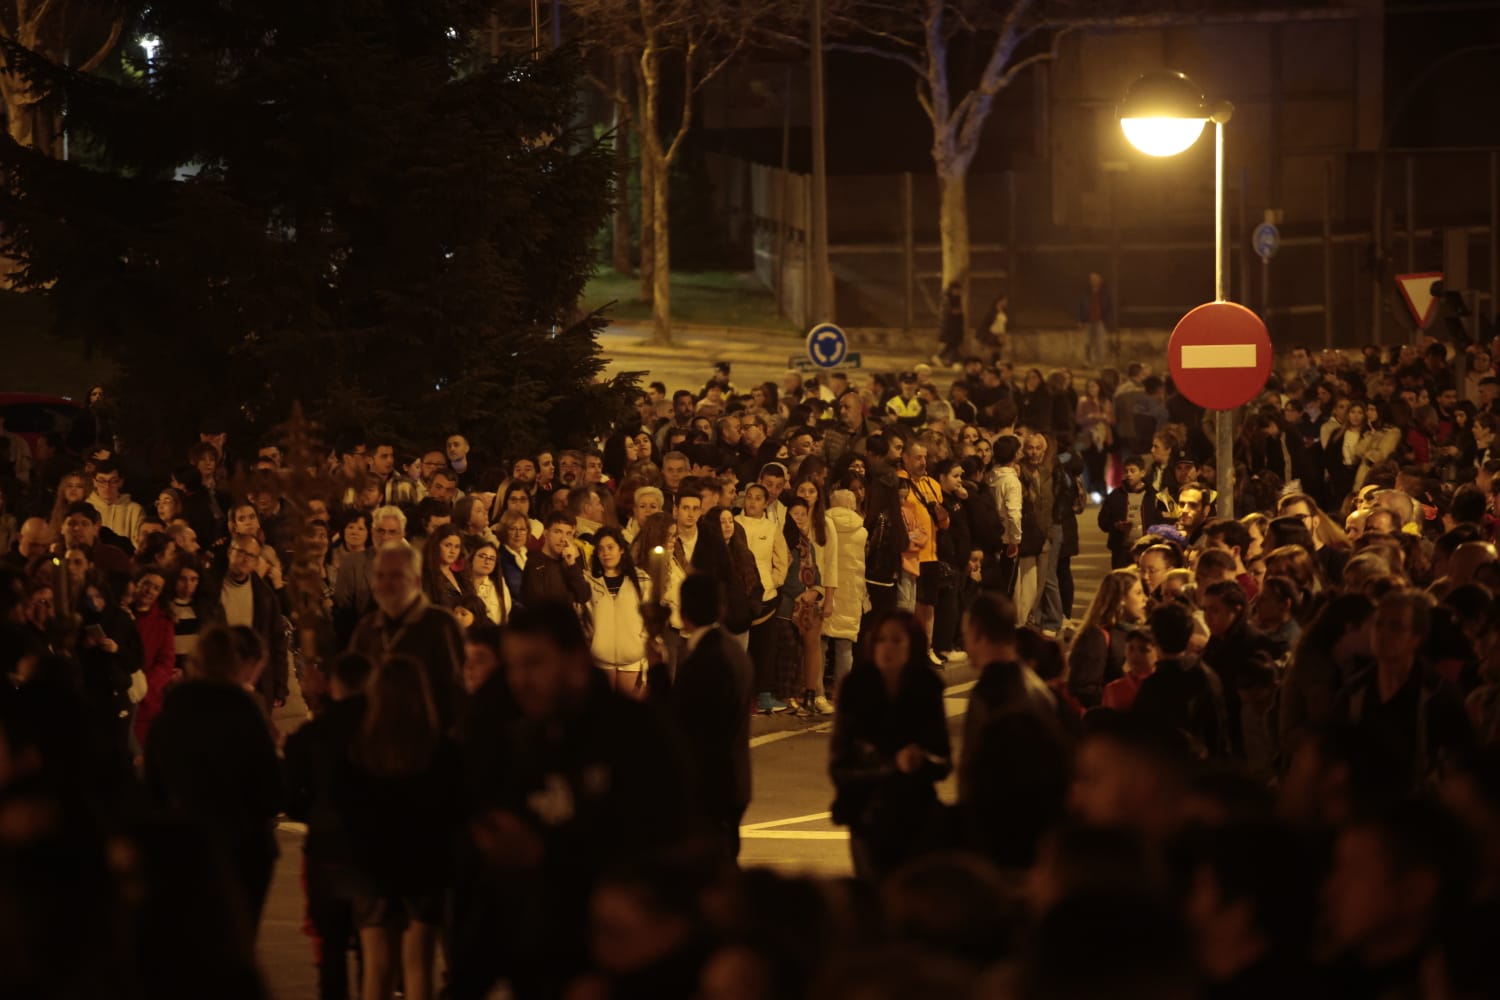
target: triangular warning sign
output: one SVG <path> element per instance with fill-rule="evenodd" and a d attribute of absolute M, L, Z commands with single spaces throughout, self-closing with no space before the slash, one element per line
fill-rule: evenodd
<path fill-rule="evenodd" d="M 1442 272 L 1426 272 L 1412 274 L 1396 275 L 1396 281 L 1420 330 L 1427 326 L 1437 302 L 1432 293 L 1432 283 L 1443 280 Z"/>

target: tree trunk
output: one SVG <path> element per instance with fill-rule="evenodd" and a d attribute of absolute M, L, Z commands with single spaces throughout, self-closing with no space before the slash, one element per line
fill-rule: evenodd
<path fill-rule="evenodd" d="M 640 199 L 639 222 L 639 267 L 640 293 L 642 301 L 652 303 L 654 294 L 655 250 L 655 229 L 654 216 L 655 184 L 652 160 L 646 147 L 647 142 L 644 133 L 640 136 L 638 161 Z"/>
<path fill-rule="evenodd" d="M 939 165 L 938 178 L 941 191 L 940 224 L 942 263 L 942 286 L 944 291 L 954 282 L 959 282 L 964 290 L 965 316 L 964 329 L 968 330 L 967 313 L 967 297 L 971 259 L 969 221 L 967 213 L 966 169 L 945 168 Z"/>
<path fill-rule="evenodd" d="M 652 201 L 652 215 L 654 235 L 652 316 L 653 326 L 651 343 L 669 347 L 672 343 L 671 324 L 669 202 L 668 185 L 669 167 L 653 156 L 654 164 L 652 171 L 653 182 L 656 189 Z"/>
<path fill-rule="evenodd" d="M 15 79 L 10 84 L 0 87 L 0 94 L 4 101 L 7 131 L 12 140 L 22 147 L 34 150 L 54 159 L 59 158 L 61 130 L 60 114 L 53 109 L 53 102 L 37 98 L 23 80 Z"/>
<path fill-rule="evenodd" d="M 627 57 L 621 52 L 615 56 L 613 82 L 616 93 L 622 97 L 615 102 L 613 120 L 615 177 L 617 186 L 615 208 L 612 219 L 611 264 L 614 271 L 623 276 L 633 275 L 630 240 L 630 211 L 629 184 L 631 164 L 630 145 L 631 123 L 628 111 L 620 104 L 631 80 Z"/>
<path fill-rule="evenodd" d="M 630 162 L 629 122 L 617 107 L 614 117 L 614 160 L 616 184 L 616 200 L 612 219 L 611 264 L 613 270 L 623 276 L 631 276 L 634 272 L 631 259 L 629 182 Z"/>

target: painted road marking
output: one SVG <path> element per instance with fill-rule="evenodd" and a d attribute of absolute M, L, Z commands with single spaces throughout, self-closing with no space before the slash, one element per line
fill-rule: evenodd
<path fill-rule="evenodd" d="M 802 831 L 779 829 L 777 828 L 812 822 L 831 820 L 831 812 L 819 813 L 740 826 L 741 839 L 823 840 L 847 840 L 849 836 L 847 830 L 812 830 Z"/>
<path fill-rule="evenodd" d="M 950 687 L 945 690 L 944 699 L 945 716 L 950 719 L 966 714 L 969 704 L 969 698 L 965 697 L 974 687 L 976 682 L 972 681 Z"/>
<path fill-rule="evenodd" d="M 822 812 L 801 816 L 769 821 L 765 821 L 753 824 L 742 825 L 741 830 L 757 831 L 804 823 L 831 819 L 831 812 Z"/>
<path fill-rule="evenodd" d="M 808 733 L 831 734 L 833 730 L 833 722 L 821 723 L 802 729 L 785 730 L 768 733 L 752 737 L 749 744 L 751 748 L 762 746 Z"/>
<path fill-rule="evenodd" d="M 849 839 L 849 833 L 845 830 L 821 831 L 754 830 L 746 832 L 742 827 L 741 840 L 756 839 L 826 841 L 845 841 Z"/>
<path fill-rule="evenodd" d="M 1232 369 L 1255 368 L 1257 364 L 1257 349 L 1254 343 L 1199 345 L 1182 345 L 1181 350 L 1181 368 L 1186 369 Z"/>

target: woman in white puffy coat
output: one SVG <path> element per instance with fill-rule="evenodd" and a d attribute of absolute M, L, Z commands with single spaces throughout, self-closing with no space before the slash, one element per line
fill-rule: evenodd
<path fill-rule="evenodd" d="M 855 493 L 848 490 L 835 490 L 830 497 L 830 505 L 827 512 L 828 524 L 837 537 L 838 578 L 839 582 L 828 617 L 824 621 L 822 630 L 825 646 L 832 644 L 835 670 L 835 685 L 839 685 L 852 668 L 854 645 L 858 638 L 863 614 L 870 608 L 864 579 L 867 532 L 857 508 Z"/>
<path fill-rule="evenodd" d="M 640 606 L 650 598 L 651 586 L 648 574 L 635 568 L 629 549 L 618 529 L 606 527 L 598 531 L 587 577 L 591 592 L 588 606 L 592 624 L 591 653 L 597 666 L 606 672 L 615 691 L 642 701 L 646 694 L 646 629 Z"/>

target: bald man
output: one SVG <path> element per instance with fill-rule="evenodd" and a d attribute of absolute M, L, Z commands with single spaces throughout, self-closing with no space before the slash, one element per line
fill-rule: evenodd
<path fill-rule="evenodd" d="M 46 554 L 55 539 L 55 535 L 48 521 L 39 517 L 30 517 L 22 523 L 17 539 L 10 550 L 2 558 L 5 565 L 23 572 L 32 559 Z"/>
<path fill-rule="evenodd" d="M 1373 498 L 1375 508 L 1389 510 L 1398 520 L 1398 530 L 1403 530 L 1407 524 L 1414 524 L 1416 520 L 1416 503 L 1410 495 L 1399 490 L 1390 489 L 1378 491 Z"/>

